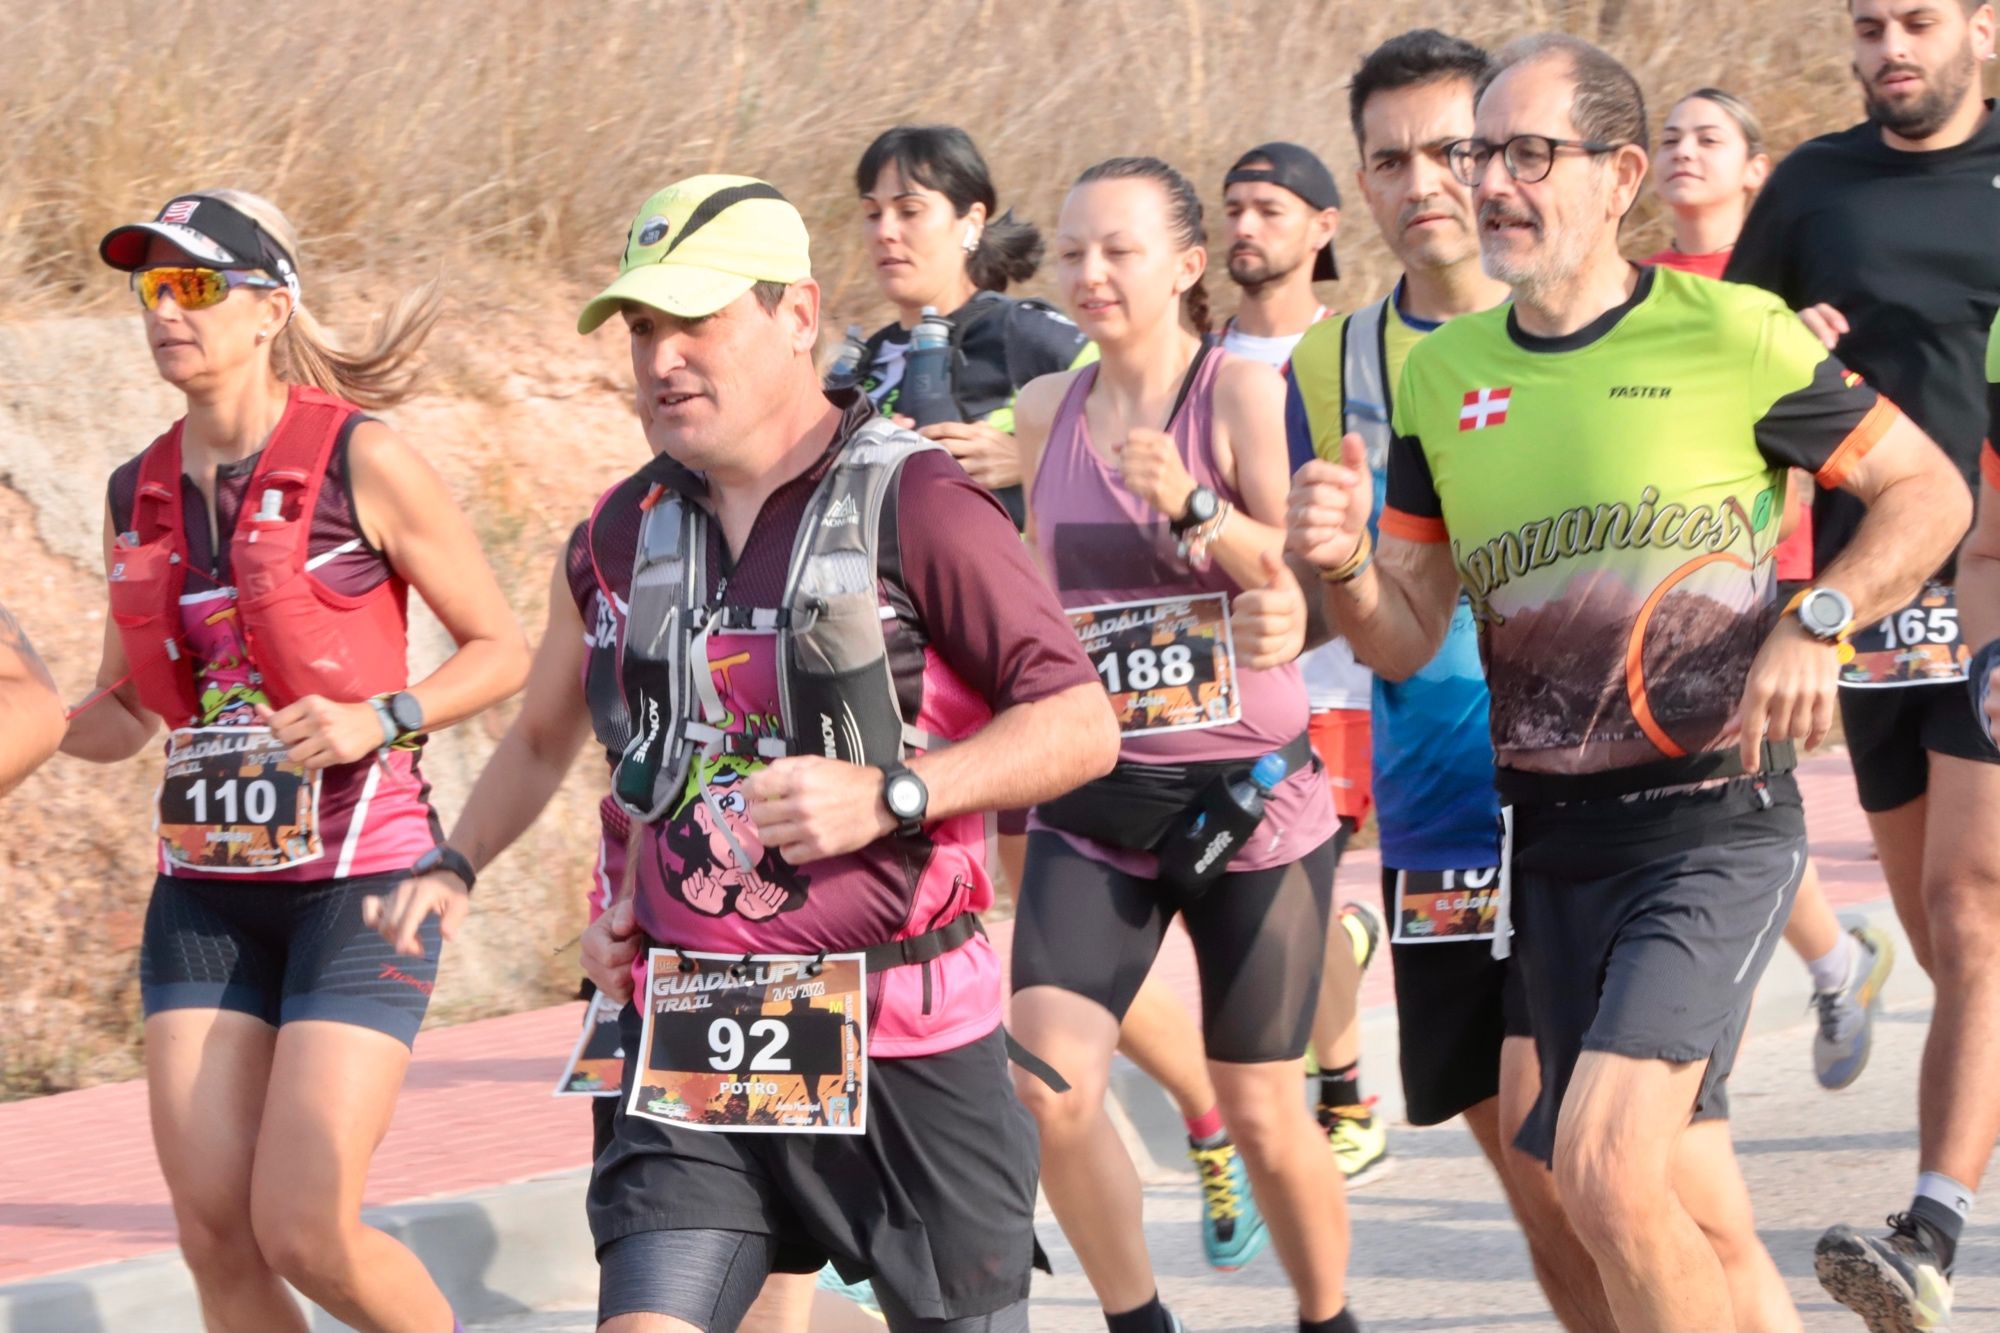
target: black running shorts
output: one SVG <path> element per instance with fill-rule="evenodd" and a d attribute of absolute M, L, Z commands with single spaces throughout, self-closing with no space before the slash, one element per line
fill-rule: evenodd
<path fill-rule="evenodd" d="M 1233 1064 L 1299 1059 L 1308 1045 L 1322 975 L 1339 838 L 1332 838 L 1296 863 L 1259 871 L 1226 874 L 1182 910 L 1200 976 L 1203 1037 L 1208 1058 Z M 1094 1001 L 1122 1020 L 1150 970 L 1176 911 L 1176 891 L 1085 856 L 1059 834 L 1035 830 L 1029 837 L 1012 947 L 1012 988 L 1016 993 L 1035 986 L 1054 986 Z"/>
<path fill-rule="evenodd" d="M 1679 796 L 1516 807 L 1511 917 L 1542 1073 L 1542 1092 L 1515 1142 L 1522 1150 L 1551 1161 L 1559 1110 L 1578 1059 L 1585 1050 L 1673 1062 L 1708 1061 L 1692 1111 L 1694 1120 L 1727 1117 L 1726 1083 L 1757 986 L 1782 934 L 1806 861 L 1804 822 L 1796 782 L 1789 772 Z"/>
<path fill-rule="evenodd" d="M 772 1238 L 769 1271 L 814 1273 L 830 1259 L 849 1282 L 868 1278 L 913 1319 L 958 1320 L 1005 1310 L 1027 1298 L 1035 1246 L 1033 1223 L 1039 1164 L 1038 1131 L 1014 1090 L 1001 1030 L 952 1051 L 912 1058 L 870 1060 L 866 1133 L 857 1136 L 786 1133 L 719 1133 L 672 1126 L 630 1114 L 618 1098 L 611 1142 L 595 1161 L 586 1207 L 599 1255 L 623 1237 L 657 1231 L 724 1231 Z M 660 1300 L 692 1306 L 716 1297 L 713 1274 L 688 1272 Z M 640 1033 L 640 1017 L 629 1003 L 622 1015 L 628 1090 Z M 626 1304 L 625 1295 L 605 1289 L 600 1297 Z"/>
<path fill-rule="evenodd" d="M 1495 960 L 1488 940 L 1392 944 L 1393 970 L 1398 1022 L 1399 1054 L 1407 1120 L 1420 1127 L 1441 1124 L 1498 1094 L 1502 1041 L 1531 1035 L 1525 995 L 1517 959 Z M 1383 910 L 1392 930 L 1397 917 L 1396 871 L 1385 867 L 1382 873 Z"/>
<path fill-rule="evenodd" d="M 1905 687 L 1843 688 L 1839 691 L 1840 717 L 1862 808 L 1871 814 L 1895 810 L 1927 793 L 1929 752 L 1989 763 L 2000 763 L 2000 753 L 1989 744 L 1966 685 L 1958 681 Z"/>
<path fill-rule="evenodd" d="M 301 884 L 260 884 L 252 877 L 220 880 L 157 876 L 144 926 L 140 959 L 142 1006 L 146 1016 L 180 1008 L 222 1009 L 251 1014 L 274 1026 L 305 1019 L 339 1022 L 381 1031 L 410 1046 L 425 1015 L 434 985 L 441 946 L 437 918 L 428 918 L 420 930 L 423 958 L 401 956 L 360 917 L 363 898 L 390 894 L 407 876 L 389 875 Z"/>

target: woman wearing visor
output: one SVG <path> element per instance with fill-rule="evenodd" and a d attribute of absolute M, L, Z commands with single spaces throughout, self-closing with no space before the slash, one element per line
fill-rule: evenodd
<path fill-rule="evenodd" d="M 524 639 L 466 520 L 425 458 L 365 410 L 393 405 L 411 392 L 411 359 L 436 317 L 434 293 L 404 299 L 363 353 L 341 351 L 302 307 L 295 231 L 271 203 L 236 190 L 178 195 L 151 221 L 113 229 L 100 244 L 105 263 L 130 274 L 159 374 L 186 397 L 186 413 L 110 479 L 105 544 L 111 607 L 97 693 L 73 718 L 63 751 L 105 764 L 136 756 L 167 723 L 155 880 L 140 953 L 151 1123 L 181 1242 L 210 1330 L 307 1330 L 307 1320 L 286 1282 L 355 1330 L 443 1331 L 457 1326 L 442 1294 L 412 1253 L 359 1218 L 368 1161 L 385 1133 L 435 977 L 440 933 L 433 925 L 422 959 L 401 958 L 362 920 L 362 899 L 438 860 L 439 831 L 420 764 L 425 735 L 480 713 L 520 688 L 528 661 Z M 437 671 L 412 683 L 406 666 L 408 596 L 415 589 L 458 645 Z"/>

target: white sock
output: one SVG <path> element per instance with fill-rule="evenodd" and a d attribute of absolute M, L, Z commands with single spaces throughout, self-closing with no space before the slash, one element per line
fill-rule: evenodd
<path fill-rule="evenodd" d="M 1843 929 L 1835 946 L 1823 956 L 1807 962 L 1814 992 L 1824 993 L 1841 989 L 1848 981 L 1851 967 L 1856 960 L 1858 947 L 1853 936 Z"/>
<path fill-rule="evenodd" d="M 1975 1194 L 1972 1189 L 1941 1173 L 1924 1172 L 1919 1175 L 1915 1190 L 1916 1197 L 1930 1199 L 1953 1211 L 1962 1219 L 1968 1218 L 1975 1202 Z"/>

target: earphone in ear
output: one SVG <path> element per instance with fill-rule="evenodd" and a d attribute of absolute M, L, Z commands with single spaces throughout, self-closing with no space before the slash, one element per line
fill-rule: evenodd
<path fill-rule="evenodd" d="M 980 233 L 976 224 L 968 222 L 965 228 L 962 238 L 962 248 L 969 253 L 975 251 L 979 242 Z"/>

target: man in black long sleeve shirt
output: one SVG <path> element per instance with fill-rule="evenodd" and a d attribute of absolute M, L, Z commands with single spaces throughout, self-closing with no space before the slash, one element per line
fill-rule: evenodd
<path fill-rule="evenodd" d="M 1980 94 L 1979 64 L 1993 58 L 1995 17 L 1991 5 L 1951 0 L 1851 0 L 1855 69 L 1871 116 L 1860 125 L 1804 144 L 1775 171 L 1746 223 L 1725 277 L 1766 287 L 1803 312 L 1815 307 L 1841 337 L 1840 359 L 1900 406 L 1944 448 L 1976 493 L 1979 454 L 1989 426 L 1983 370 L 1986 336 L 2000 302 L 2000 120 Z M 1852 634 L 1853 658 L 1842 671 L 1841 712 L 1856 780 L 1898 912 L 1938 994 L 1920 1085 L 1921 1167 L 1915 1201 L 1884 1239 L 1836 1225 L 1818 1243 L 1817 1266 L 1823 1286 L 1880 1332 L 1941 1327 L 1951 1300 L 1950 1273 L 1959 1234 L 2000 1129 L 2000 886 L 2000 775 L 1962 682 L 1967 651 L 1957 632 L 1953 560 L 1913 606 Z M 1815 506 L 1815 568 L 1824 568 L 1852 536 L 1860 509 L 1845 495 L 1824 491 Z"/>

